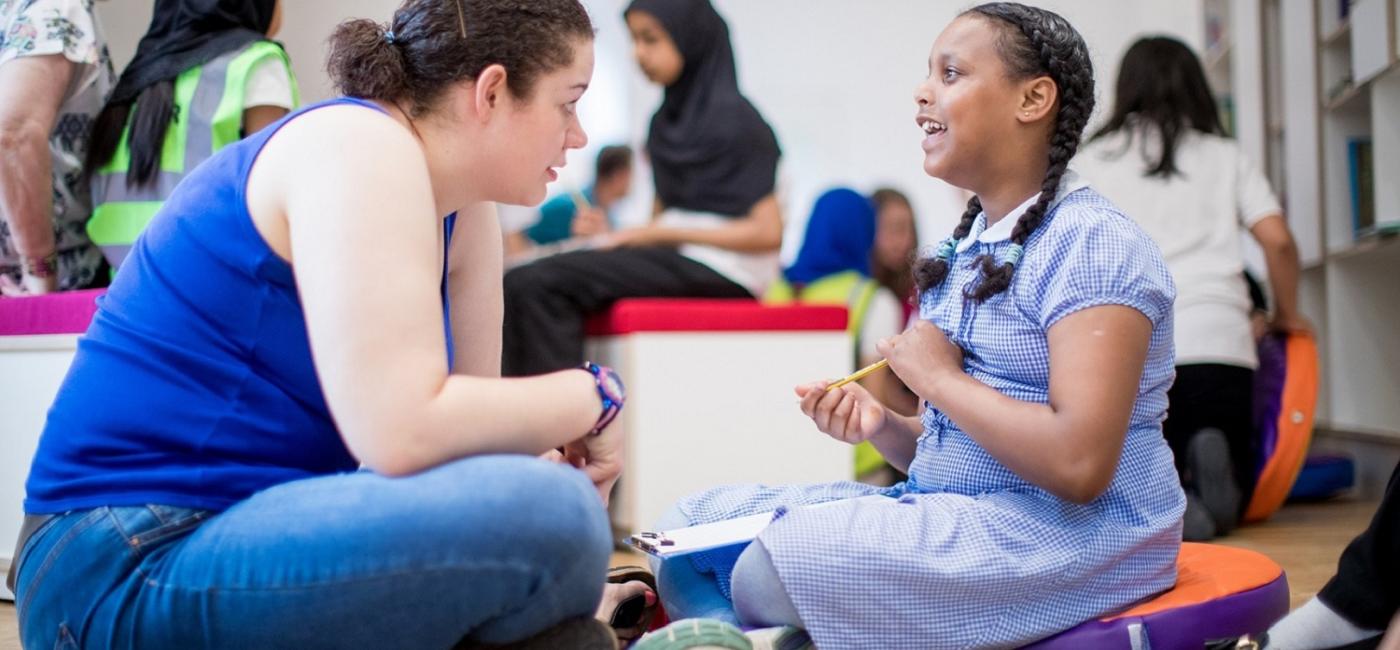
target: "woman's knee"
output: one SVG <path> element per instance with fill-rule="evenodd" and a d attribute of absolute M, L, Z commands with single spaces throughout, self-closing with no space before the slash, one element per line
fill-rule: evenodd
<path fill-rule="evenodd" d="M 499 485 L 510 491 L 515 498 L 512 516 L 530 521 L 523 526 L 543 526 L 545 531 L 554 531 L 606 546 L 610 531 L 605 510 L 599 492 L 583 472 L 565 464 L 555 463 L 528 456 L 504 456 L 494 473 Z"/>

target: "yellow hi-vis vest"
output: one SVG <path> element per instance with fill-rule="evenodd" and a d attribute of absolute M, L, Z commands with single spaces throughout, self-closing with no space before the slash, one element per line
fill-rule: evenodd
<path fill-rule="evenodd" d="M 848 310 L 848 331 L 853 344 L 853 354 L 858 354 L 860 336 L 871 301 L 880 287 L 877 283 L 856 271 L 847 271 L 825 276 L 803 286 L 800 291 L 795 291 L 793 286 L 781 278 L 771 286 L 763 298 L 764 304 L 789 304 L 795 302 L 820 305 L 846 306 Z M 865 442 L 855 446 L 855 475 L 859 477 L 878 469 L 884 464 L 884 460 L 870 442 Z"/>
<path fill-rule="evenodd" d="M 187 173 L 219 150 L 241 138 L 246 83 L 252 70 L 269 58 L 280 60 L 286 68 L 292 87 L 293 105 L 300 103 L 288 56 L 281 46 L 270 41 L 257 41 L 240 49 L 222 55 L 200 66 L 184 71 L 175 79 L 174 90 L 175 113 L 162 146 L 158 173 L 147 186 L 137 188 L 129 187 L 126 180 L 131 158 L 129 147 L 130 119 L 111 161 L 94 174 L 91 182 L 94 210 L 87 227 L 88 234 L 114 268 L 122 262 L 139 235 Z"/>

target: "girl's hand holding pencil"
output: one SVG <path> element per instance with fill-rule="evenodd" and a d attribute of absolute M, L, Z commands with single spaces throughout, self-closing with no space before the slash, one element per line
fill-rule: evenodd
<path fill-rule="evenodd" d="M 828 385 L 825 390 L 829 391 L 836 388 L 858 381 L 888 366 L 888 361 L 882 358 L 881 360 L 863 368 L 842 379 L 836 381 Z"/>
<path fill-rule="evenodd" d="M 867 391 L 853 380 L 838 386 L 836 382 L 822 380 L 797 386 L 795 391 L 801 399 L 800 406 L 804 414 L 812 418 L 820 431 L 838 440 L 852 444 L 856 444 L 868 440 L 882 431 L 889 416 L 885 407 Z"/>
<path fill-rule="evenodd" d="M 902 334 L 881 340 L 877 344 L 877 351 L 885 357 L 891 370 L 920 398 L 938 404 L 937 400 L 933 398 L 942 380 L 955 373 L 959 375 L 963 374 L 963 351 L 951 341 L 938 326 L 928 321 L 919 319 Z"/>

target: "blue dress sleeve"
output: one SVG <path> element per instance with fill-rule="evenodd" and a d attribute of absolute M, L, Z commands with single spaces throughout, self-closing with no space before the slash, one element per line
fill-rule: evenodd
<path fill-rule="evenodd" d="M 1170 318 L 1176 291 L 1169 271 L 1158 247 L 1145 232 L 1127 217 L 1110 208 L 1067 206 L 1065 214 L 1057 215 L 1042 239 L 1028 248 L 1027 261 L 1034 260 L 1040 268 L 1034 269 L 1034 294 L 1039 298 L 1036 315 L 1042 328 L 1047 331 L 1062 318 L 1088 308 L 1106 305 L 1121 305 L 1137 309 L 1152 322 L 1154 329 Z"/>

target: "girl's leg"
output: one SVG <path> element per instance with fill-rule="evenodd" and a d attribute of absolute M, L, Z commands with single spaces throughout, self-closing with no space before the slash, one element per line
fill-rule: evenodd
<path fill-rule="evenodd" d="M 1220 364 L 1188 364 L 1177 367 L 1177 380 L 1169 391 L 1170 413 L 1164 424 L 1164 433 L 1176 456 L 1176 462 L 1189 498 L 1186 531 L 1187 539 L 1196 540 L 1227 533 L 1234 528 L 1242 511 L 1247 505 L 1253 488 L 1256 454 L 1256 434 L 1252 423 L 1253 371 L 1245 368 Z M 1200 510 L 1204 510 L 1209 519 L 1203 525 L 1191 526 L 1192 522 L 1202 522 Z"/>
<path fill-rule="evenodd" d="M 740 556 L 734 569 L 731 585 L 734 601 L 734 608 L 740 621 L 747 627 L 770 627 L 788 625 L 803 628 L 802 621 L 773 564 L 772 559 L 763 543 L 755 539 Z"/>
<path fill-rule="evenodd" d="M 659 596 L 670 620 L 688 618 L 715 618 L 738 626 L 739 620 L 730 601 L 721 591 L 713 574 L 698 572 L 688 557 L 680 557 L 662 561 L 651 557 L 651 569 L 656 576 Z M 674 505 L 654 526 L 657 531 L 686 527 L 690 525 L 688 518 Z"/>
<path fill-rule="evenodd" d="M 450 647 L 464 638 L 493 644 L 522 639 L 563 620 L 592 615 L 602 590 L 610 549 L 608 521 L 596 491 L 580 471 L 527 456 L 489 456 L 465 459 L 409 477 L 389 478 L 366 472 L 292 482 L 263 491 L 206 522 L 180 540 L 150 549 L 131 578 L 97 605 L 88 637 L 101 646 L 157 648 L 196 647 L 314 648 L 319 647 Z"/>

